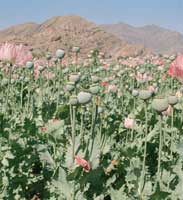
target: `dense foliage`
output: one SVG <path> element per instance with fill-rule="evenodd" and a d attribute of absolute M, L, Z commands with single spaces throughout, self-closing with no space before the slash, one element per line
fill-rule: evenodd
<path fill-rule="evenodd" d="M 35 66 L 30 62 L 24 67 L 15 67 L 4 62 L 1 67 L 0 74 L 0 174 L 0 199 L 11 200 L 41 199 L 58 200 L 85 200 L 115 200 L 130 199 L 153 200 L 168 199 L 179 200 L 183 199 L 182 181 L 183 177 L 182 165 L 183 157 L 183 139 L 182 135 L 183 113 L 183 104 L 181 83 L 168 75 L 167 71 L 170 63 L 174 58 L 165 57 L 123 58 L 116 61 L 100 60 L 98 52 L 93 52 L 87 65 L 69 62 L 66 67 L 62 61 L 65 52 L 59 51 L 55 63 L 48 67 L 47 63 L 41 66 Z M 77 58 L 79 51 L 75 49 Z M 48 55 L 48 65 L 50 59 Z"/>

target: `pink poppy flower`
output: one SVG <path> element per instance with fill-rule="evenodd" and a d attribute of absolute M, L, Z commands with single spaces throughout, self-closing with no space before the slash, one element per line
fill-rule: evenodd
<path fill-rule="evenodd" d="M 136 79 L 138 81 L 142 81 L 143 79 L 143 75 L 141 73 L 137 72 Z"/>
<path fill-rule="evenodd" d="M 108 85 L 107 82 L 106 83 L 105 81 L 101 83 L 102 88 L 103 87 L 106 87 Z"/>
<path fill-rule="evenodd" d="M 40 73 L 38 69 L 35 69 L 34 72 L 34 78 L 37 80 L 39 77 Z"/>
<path fill-rule="evenodd" d="M 90 170 L 90 165 L 87 161 L 83 159 L 78 155 L 76 157 L 75 155 L 75 160 L 77 165 L 82 166 L 84 171 L 87 172 L 91 171 Z"/>
<path fill-rule="evenodd" d="M 40 131 L 46 133 L 48 129 L 46 128 L 48 127 L 41 127 L 40 129 L 42 130 Z"/>
<path fill-rule="evenodd" d="M 54 118 L 53 120 L 52 118 L 52 121 L 53 123 L 58 122 L 61 120 L 59 119 Z"/>
<path fill-rule="evenodd" d="M 173 111 L 173 109 L 171 105 L 169 105 L 166 111 L 163 112 L 163 114 L 167 116 L 171 116 L 171 114 Z"/>
<path fill-rule="evenodd" d="M 108 88 L 107 93 L 111 93 L 109 92 L 113 93 L 116 93 L 117 91 L 117 86 L 115 85 L 109 85 Z"/>
<path fill-rule="evenodd" d="M 134 119 L 130 118 L 125 118 L 124 124 L 125 128 L 130 129 L 132 129 L 133 128 L 135 123 Z"/>
<path fill-rule="evenodd" d="M 175 95 L 178 97 L 176 98 L 181 98 L 182 96 L 182 92 L 179 90 L 178 90 Z"/>
<path fill-rule="evenodd" d="M 183 82 L 183 53 L 181 56 L 180 54 L 174 62 L 170 64 L 168 72 L 168 75 L 172 77 L 176 77 L 179 81 Z"/>
<path fill-rule="evenodd" d="M 45 77 L 49 80 L 53 79 L 54 75 L 52 72 L 47 72 L 46 74 L 45 72 Z"/>
<path fill-rule="evenodd" d="M 32 55 L 30 51 L 28 51 L 28 50 L 25 46 L 21 45 L 17 45 L 9 43 L 6 43 L 0 46 L 0 60 L 5 61 L 11 62 L 21 66 L 26 64 L 27 61 L 32 60 Z"/>
<path fill-rule="evenodd" d="M 15 73 L 12 74 L 12 79 L 17 79 L 18 77 L 19 76 Z"/>

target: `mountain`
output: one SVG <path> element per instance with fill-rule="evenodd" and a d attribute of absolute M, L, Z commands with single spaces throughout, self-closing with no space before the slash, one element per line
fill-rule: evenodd
<path fill-rule="evenodd" d="M 100 27 L 78 16 L 58 16 L 50 19 L 41 24 L 32 23 L 28 23 L 15 26 L 9 28 L 4 30 L 0 31 L 0 43 L 7 41 L 17 43 L 22 43 L 27 46 L 32 50 L 34 54 L 39 55 L 45 54 L 47 51 L 53 54 L 58 48 L 62 48 L 67 51 L 73 46 L 77 46 L 81 47 L 81 52 L 83 56 L 86 56 L 90 50 L 96 49 L 96 48 L 108 55 L 115 55 L 119 56 L 124 55 L 131 55 L 150 52 L 141 45 L 131 45 L 110 33 L 107 32 Z"/>
<path fill-rule="evenodd" d="M 170 54 L 179 52 L 183 52 L 183 36 L 181 33 L 167 29 L 154 25 L 149 25 L 141 27 L 136 27 L 123 23 L 119 23 L 117 24 L 101 25 L 102 28 L 109 33 L 113 34 L 123 40 L 131 44 L 140 44 L 144 46 L 153 50 L 154 52 L 159 53 L 163 53 Z"/>

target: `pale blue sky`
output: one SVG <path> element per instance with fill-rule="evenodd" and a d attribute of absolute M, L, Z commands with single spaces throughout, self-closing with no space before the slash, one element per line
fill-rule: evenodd
<path fill-rule="evenodd" d="M 85 18 L 98 24 L 105 23 L 114 23 L 123 22 L 128 23 L 132 25 L 138 26 L 142 26 L 148 24 L 154 24 L 169 28 L 183 32 L 183 0 L 89 0 L 24 0 L 0 0 L 0 30 L 9 26 L 26 22 L 41 22 L 54 16 L 71 15 L 79 15 Z"/>

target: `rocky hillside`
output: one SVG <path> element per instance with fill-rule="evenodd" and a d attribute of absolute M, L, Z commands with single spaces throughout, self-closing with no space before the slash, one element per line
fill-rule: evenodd
<path fill-rule="evenodd" d="M 183 52 L 183 35 L 178 32 L 159 27 L 159 26 L 152 25 L 148 25 L 143 27 L 136 27 L 123 23 L 118 23 L 120 24 L 102 25 L 101 26 L 102 28 L 109 33 L 113 34 L 124 41 L 125 41 L 131 44 L 136 44 L 134 45 L 140 44 L 144 46 L 153 50 L 154 52 L 159 53 L 164 53 L 169 54 L 179 52 Z"/>
<path fill-rule="evenodd" d="M 141 53 L 145 53 L 148 51 L 141 45 L 130 45 L 123 41 L 119 38 L 110 33 L 108 33 L 100 27 L 78 16 L 65 16 L 61 17 L 54 17 L 48 20 L 41 24 L 29 23 L 24 24 L 11 27 L 5 30 L 0 31 L 0 43 L 7 41 L 18 43 L 22 43 L 30 48 L 35 54 L 40 55 L 44 54 L 46 52 L 54 53 L 58 48 L 62 48 L 67 51 L 73 46 L 80 46 L 82 50 L 81 52 L 83 56 L 88 54 L 89 51 L 97 48 L 108 55 L 115 55 L 119 56 L 124 55 L 132 55 Z"/>

